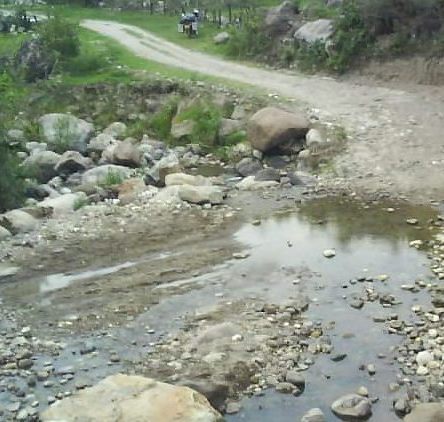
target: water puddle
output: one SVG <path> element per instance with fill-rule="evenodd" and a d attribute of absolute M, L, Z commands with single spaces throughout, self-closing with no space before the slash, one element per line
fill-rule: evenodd
<path fill-rule="evenodd" d="M 388 393 L 388 384 L 396 380 L 397 368 L 392 359 L 392 347 L 398 345 L 402 338 L 385 332 L 383 323 L 374 323 L 374 316 L 397 314 L 399 319 L 414 320 L 410 308 L 416 303 L 429 304 L 427 292 L 410 293 L 400 288 L 402 284 L 414 284 L 416 280 L 431 280 L 426 254 L 408 246 L 410 240 L 429 240 L 434 233 L 427 229 L 429 220 L 435 216 L 432 209 L 393 204 L 374 204 L 370 206 L 354 202 L 325 199 L 305 203 L 296 210 L 279 214 L 255 224 L 245 224 L 235 235 L 235 239 L 245 245 L 248 258 L 234 259 L 216 267 L 209 273 L 159 286 L 158 289 L 172 289 L 173 293 L 121 328 L 108 330 L 108 334 L 101 336 L 94 335 L 94 342 L 99 350 L 113 350 L 127 359 L 145 359 L 154 341 L 166 333 L 179 329 L 184 318 L 217 304 L 251 298 L 280 303 L 303 296 L 309 298 L 310 306 L 305 317 L 332 327 L 328 332 L 334 349 L 333 354 L 346 354 L 345 360 L 333 362 L 328 355 L 321 355 L 305 374 L 307 382 L 305 392 L 299 397 L 278 394 L 270 390 L 263 396 L 243 400 L 243 409 L 237 415 L 227 415 L 226 421 L 295 422 L 309 409 L 317 406 L 323 409 L 328 421 L 338 421 L 329 410 L 330 404 L 341 395 L 353 392 L 362 385 L 367 387 L 372 397 L 379 396 L 379 402 L 373 406 L 374 414 L 372 421 L 387 422 L 399 420 L 391 411 L 393 396 Z M 161 259 L 166 254 L 158 254 L 141 260 L 75 274 L 55 274 L 36 281 L 20 282 L 20 286 L 8 286 L 20 290 L 26 283 L 36 285 L 41 295 L 82 280 L 103 277 L 130 267 L 137 271 L 137 263 L 149 259 Z M 367 289 L 374 289 L 380 294 L 391 293 L 402 303 L 385 309 L 378 301 L 365 303 L 361 310 L 352 308 L 349 303 Z M 107 360 L 98 355 L 93 358 L 77 357 L 79 367 L 87 368 L 89 362 L 94 364 L 94 369 L 88 372 L 91 382 L 120 370 L 120 366 L 109 366 Z M 73 365 L 70 351 L 79 348 L 78 342 L 90 337 L 66 339 L 68 344 L 58 364 Z M 366 371 L 358 370 L 361 364 L 376 364 L 377 374 L 371 378 Z M 323 252 L 327 249 L 334 249 L 337 255 L 327 260 Z M 418 224 L 407 224 L 406 219 L 417 218 Z M 380 274 L 389 277 L 384 282 L 379 279 Z"/>

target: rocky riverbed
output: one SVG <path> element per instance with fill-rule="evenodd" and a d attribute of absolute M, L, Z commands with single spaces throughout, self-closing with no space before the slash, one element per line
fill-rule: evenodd
<path fill-rule="evenodd" d="M 227 421 L 329 421 L 350 419 L 384 421 L 440 420 L 442 412 L 443 340 L 444 219 L 438 202 L 418 206 L 384 193 L 355 192 L 352 181 L 335 177 L 329 159 L 348 139 L 339 126 L 320 121 L 315 111 L 297 112 L 275 107 L 253 107 L 226 93 L 210 100 L 222 109 L 228 98 L 230 116 L 222 118 L 214 142 L 240 133 L 247 141 L 225 146 L 223 157 L 189 141 L 200 121 L 183 118 L 202 97 L 189 98 L 179 103 L 169 131 L 179 146 L 146 136 L 127 137 L 130 121 L 147 119 L 138 115 L 97 129 L 90 120 L 53 112 L 38 117 L 38 140 L 25 139 L 31 133 L 18 127 L 7 132 L 9 141 L 23 147 L 19 154 L 23 166 L 34 172 L 36 182 L 28 186 L 26 206 L 0 215 L 0 413 L 2 420 L 48 420 L 79 417 L 113 421 L 114 410 L 126 421 L 139 417 L 124 391 L 149 407 L 154 421 L 162 420 L 162 406 L 173 401 L 171 418 L 186 414 L 189 420 L 217 421 L 222 413 Z M 158 96 L 177 92 L 176 84 L 120 92 L 120 97 L 141 94 L 135 110 L 156 113 L 166 101 Z M 106 95 L 97 86 L 91 95 Z"/>
<path fill-rule="evenodd" d="M 335 198 L 307 198 L 307 188 L 273 188 L 256 192 L 232 192 L 224 204 L 205 209 L 201 206 L 150 207 L 106 204 L 84 208 L 66 220 L 58 236 L 41 236 L 46 231 L 54 230 L 58 220 L 48 220 L 42 230 L 3 244 L 18 272 L 2 279 L 2 353 L 1 400 L 4 420 L 33 420 L 48 405 L 95 384 L 108 375 L 121 372 L 140 374 L 175 384 L 186 385 L 202 392 L 230 420 L 298 420 L 312 408 L 319 408 L 326 420 L 337 420 L 329 405 L 347 394 L 356 394 L 344 403 L 335 403 L 335 414 L 351 412 L 380 421 L 395 421 L 419 402 L 436 401 L 441 398 L 441 294 L 440 285 L 442 254 L 441 220 L 436 210 L 379 200 L 368 202 Z"/>

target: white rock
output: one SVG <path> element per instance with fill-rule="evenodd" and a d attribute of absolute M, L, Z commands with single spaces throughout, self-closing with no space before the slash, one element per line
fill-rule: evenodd
<path fill-rule="evenodd" d="M 328 258 L 332 258 L 336 256 L 336 251 L 333 249 L 328 249 L 323 252 L 324 257 Z"/>
<path fill-rule="evenodd" d="M 120 421 L 179 422 L 222 422 L 222 417 L 217 411 L 213 409 L 206 398 L 199 393 L 187 387 L 181 387 L 155 381 L 155 380 L 138 376 L 129 376 L 118 373 L 103 380 L 93 387 L 84 390 L 72 396 L 57 402 L 51 406 L 40 415 L 42 422 L 57 421 L 89 421 L 112 422 Z"/>
<path fill-rule="evenodd" d="M 427 366 L 428 363 L 433 360 L 433 355 L 428 351 L 420 351 L 416 356 L 416 361 L 419 366 Z"/>
<path fill-rule="evenodd" d="M 222 204 L 224 195 L 222 191 L 219 187 L 215 186 L 199 186 L 183 185 L 179 187 L 179 197 L 184 201 L 196 204 L 200 204 L 209 203 L 214 205 L 217 204 Z"/>
<path fill-rule="evenodd" d="M 203 186 L 208 186 L 212 184 L 209 178 L 198 175 L 191 175 L 183 173 L 173 173 L 165 176 L 165 185 L 168 186 L 182 185 Z"/>

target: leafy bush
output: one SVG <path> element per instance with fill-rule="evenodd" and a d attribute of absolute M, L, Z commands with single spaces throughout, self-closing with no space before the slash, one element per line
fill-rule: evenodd
<path fill-rule="evenodd" d="M 257 57 L 263 55 L 272 47 L 273 41 L 272 37 L 267 34 L 263 31 L 263 17 L 259 15 L 254 15 L 248 18 L 241 28 L 232 28 L 230 38 L 226 46 L 226 51 L 228 55 L 237 58 Z"/>
<path fill-rule="evenodd" d="M 335 22 L 335 31 L 331 39 L 327 43 L 319 41 L 313 44 L 308 44 L 304 42 L 300 42 L 296 44 L 296 55 L 299 65 L 302 70 L 313 71 L 324 69 L 336 72 L 341 73 L 348 69 L 357 59 L 369 52 L 373 45 L 374 41 L 374 37 L 370 34 L 358 7 L 354 0 L 350 0 L 343 3 L 340 14 Z"/>
<path fill-rule="evenodd" d="M 63 64 L 63 70 L 71 75 L 78 76 L 87 75 L 104 69 L 105 59 L 102 54 L 98 54 L 97 52 L 82 52 L 76 56 L 68 58 Z"/>
<path fill-rule="evenodd" d="M 194 125 L 192 135 L 192 141 L 204 147 L 210 149 L 218 145 L 218 132 L 221 120 L 223 115 L 221 109 L 215 105 L 208 99 L 200 99 L 199 101 L 195 101 L 187 108 L 175 117 L 175 121 L 180 122 L 187 120 L 193 121 Z"/>
<path fill-rule="evenodd" d="M 80 50 L 79 29 L 78 25 L 64 19 L 59 16 L 55 16 L 54 18 L 49 18 L 48 21 L 40 25 L 37 32 L 46 49 L 50 52 L 53 52 L 58 58 L 65 59 L 75 57 L 79 54 Z"/>
<path fill-rule="evenodd" d="M 25 180 L 26 176 L 24 171 L 20 164 L 16 149 L 5 141 L 0 139 L 0 212 L 21 206 L 25 199 Z M 4 133 L 0 132 L 0 136 L 4 136 Z"/>
<path fill-rule="evenodd" d="M 153 115 L 149 124 L 150 127 L 157 137 L 162 140 L 168 140 L 170 136 L 171 131 L 172 121 L 177 111 L 179 99 L 177 97 L 173 97 L 164 105 L 162 109 Z"/>

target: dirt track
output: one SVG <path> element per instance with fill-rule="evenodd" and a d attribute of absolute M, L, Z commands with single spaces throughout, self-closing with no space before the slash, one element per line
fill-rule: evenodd
<path fill-rule="evenodd" d="M 105 21 L 87 20 L 82 23 L 84 27 L 115 39 L 139 56 L 165 64 L 257 86 L 267 91 L 295 99 L 310 108 L 320 109 L 320 115 L 342 124 L 354 138 L 345 154 L 338 158 L 336 168 L 338 176 L 353 180 L 356 186 L 372 190 L 383 189 L 395 194 L 405 194 L 415 200 L 443 199 L 444 195 L 444 144 L 442 137 L 444 129 L 444 91 L 441 87 L 415 86 L 406 91 L 362 85 L 347 81 L 338 81 L 330 78 L 293 74 L 250 67 L 186 49 L 164 40 L 136 27 Z"/>

